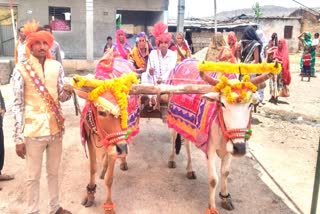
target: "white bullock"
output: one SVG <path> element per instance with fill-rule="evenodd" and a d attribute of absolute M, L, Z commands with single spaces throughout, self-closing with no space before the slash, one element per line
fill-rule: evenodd
<path fill-rule="evenodd" d="M 234 208 L 228 188 L 227 178 L 230 173 L 230 166 L 232 159 L 235 156 L 240 157 L 246 154 L 246 144 L 247 144 L 252 132 L 250 128 L 251 122 L 251 113 L 253 104 L 251 102 L 252 98 L 252 94 L 255 90 L 254 87 L 260 83 L 270 78 L 271 74 L 264 74 L 245 83 L 237 80 L 230 80 L 223 86 L 220 85 L 221 90 L 203 95 L 202 97 L 208 100 L 216 103 L 214 113 L 215 115 L 209 127 L 206 155 L 207 155 L 209 182 L 209 193 L 210 191 L 209 207 L 206 211 L 206 214 L 218 214 L 218 211 L 216 207 L 215 194 L 219 179 L 215 165 L 215 161 L 218 156 L 221 160 L 221 169 L 220 173 L 221 181 L 221 187 L 219 195 L 222 200 L 222 207 L 228 210 L 233 210 Z M 174 160 L 175 156 L 175 152 L 177 133 L 181 133 L 181 130 L 167 121 L 169 127 L 172 128 L 172 141 L 171 152 L 168 164 L 169 168 L 175 168 L 176 164 Z M 187 163 L 187 177 L 194 180 L 196 177 L 192 167 L 190 147 L 190 136 L 185 136 L 182 134 L 185 138 L 185 142 L 187 149 L 188 162 Z M 205 74 L 202 73 L 202 78 L 206 81 L 213 85 L 222 84 L 222 83 Z M 237 87 L 231 86 L 229 93 L 225 86 L 236 85 L 236 84 L 240 85 L 245 91 L 236 89 Z M 167 118 L 170 118 L 170 101 L 169 103 Z M 193 67 L 189 63 L 188 68 Z M 183 111 L 180 107 L 179 112 Z M 249 88 L 244 87 L 249 86 Z"/>

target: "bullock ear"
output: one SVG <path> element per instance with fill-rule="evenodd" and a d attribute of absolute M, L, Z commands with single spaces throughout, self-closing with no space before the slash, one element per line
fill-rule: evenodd
<path fill-rule="evenodd" d="M 213 101 L 218 101 L 220 100 L 220 96 L 218 92 L 209 92 L 211 93 L 207 93 L 201 96 L 201 98 L 208 99 L 206 100 Z"/>

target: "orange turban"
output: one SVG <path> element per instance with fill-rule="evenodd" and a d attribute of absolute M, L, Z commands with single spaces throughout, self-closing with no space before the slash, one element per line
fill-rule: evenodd
<path fill-rule="evenodd" d="M 40 31 L 32 33 L 28 36 L 26 38 L 27 47 L 30 49 L 31 49 L 31 47 L 34 43 L 34 42 L 38 41 L 42 41 L 42 40 L 46 41 L 50 49 L 53 43 L 54 39 L 50 32 L 42 30 L 43 31 Z"/>
<path fill-rule="evenodd" d="M 39 27 L 39 22 L 37 22 L 34 20 L 30 22 L 28 22 L 26 23 L 23 28 L 23 32 L 26 36 L 26 40 L 27 46 L 30 50 L 33 43 L 37 41 L 41 41 L 43 40 L 47 42 L 50 49 L 51 45 L 52 46 L 54 39 L 51 33 L 47 31 L 43 30 L 38 31 Z"/>

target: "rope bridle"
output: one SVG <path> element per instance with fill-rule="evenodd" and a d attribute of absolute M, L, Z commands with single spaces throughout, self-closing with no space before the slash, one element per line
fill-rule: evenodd
<path fill-rule="evenodd" d="M 234 139 L 244 139 L 246 142 L 250 138 L 252 134 L 251 125 L 251 113 L 250 111 L 250 116 L 247 128 L 241 128 L 231 129 L 227 130 L 226 127 L 224 120 L 223 112 L 222 109 L 222 105 L 220 101 L 217 101 L 217 107 L 219 123 L 220 126 L 226 141 L 231 140 L 232 144 Z"/>
<path fill-rule="evenodd" d="M 102 129 L 97 116 L 98 115 L 97 108 L 92 104 L 94 103 L 90 103 L 90 110 L 89 109 L 87 113 L 88 114 L 91 110 L 92 114 L 93 118 L 89 118 L 81 112 L 79 104 L 77 102 L 76 107 L 77 109 L 80 114 L 80 115 L 84 122 L 90 129 L 94 134 L 98 135 L 101 140 L 102 145 L 103 145 L 107 148 L 109 145 L 119 143 L 117 142 L 123 141 L 127 142 L 128 137 L 131 132 L 131 130 L 119 131 L 120 132 L 109 133 Z M 94 145 L 98 148 L 100 148 L 103 146 Z"/>
<path fill-rule="evenodd" d="M 95 122 L 97 129 L 97 133 L 100 139 L 102 144 L 107 148 L 109 145 L 114 144 L 115 144 L 121 141 L 125 141 L 127 143 L 126 139 L 128 139 L 128 137 L 131 132 L 130 130 L 126 130 L 117 132 L 109 133 L 103 129 L 102 128 L 97 116 L 97 108 L 93 106 L 90 108 L 92 109 L 93 117 L 95 118 Z M 93 105 L 92 103 L 91 105 Z"/>

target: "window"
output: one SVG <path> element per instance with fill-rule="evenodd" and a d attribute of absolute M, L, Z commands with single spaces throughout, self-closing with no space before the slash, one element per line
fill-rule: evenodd
<path fill-rule="evenodd" d="M 284 31 L 284 38 L 287 39 L 291 39 L 292 37 L 293 30 L 293 26 L 285 26 Z"/>
<path fill-rule="evenodd" d="M 49 23 L 53 31 L 71 31 L 71 8 L 65 7 L 49 7 Z"/>

